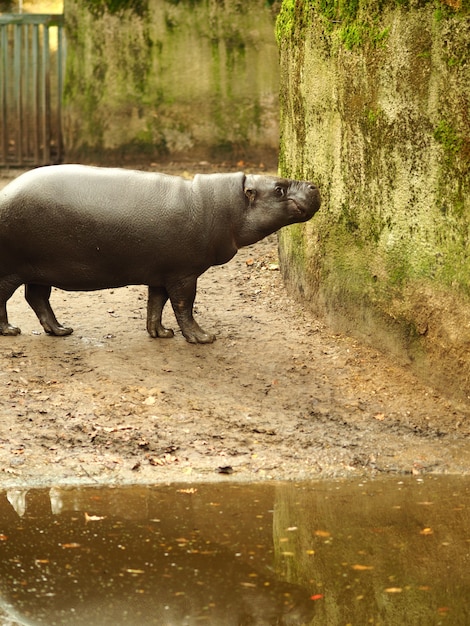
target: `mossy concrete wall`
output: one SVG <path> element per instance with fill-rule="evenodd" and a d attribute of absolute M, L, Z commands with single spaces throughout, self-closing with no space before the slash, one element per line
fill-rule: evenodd
<path fill-rule="evenodd" d="M 67 58 L 64 111 L 64 128 L 67 160 L 85 159 L 99 162 L 168 157 L 175 158 L 231 158 L 248 160 L 270 158 L 277 162 L 279 135 L 278 106 L 278 51 L 275 39 L 275 13 L 271 2 L 262 0 L 91 0 L 64 0 L 67 35 Z"/>
<path fill-rule="evenodd" d="M 345 330 L 407 359 L 426 380 L 467 401 L 470 397 L 470 67 L 469 51 L 470 29 L 468 1 L 395 0 L 342 2 L 333 0 L 284 0 L 276 28 L 281 55 L 281 170 L 284 175 L 317 181 L 323 196 L 323 208 L 310 223 L 283 230 L 280 240 L 282 266 L 289 285 L 306 297 L 315 311 L 326 316 L 336 328 Z"/>

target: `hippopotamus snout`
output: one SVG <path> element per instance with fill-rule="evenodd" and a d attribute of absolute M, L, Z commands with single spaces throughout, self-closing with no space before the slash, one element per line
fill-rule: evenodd
<path fill-rule="evenodd" d="M 289 207 L 292 218 L 297 222 L 302 222 L 310 220 L 319 209 L 321 204 L 321 197 L 318 187 L 313 183 L 305 181 L 290 181 L 290 184 L 287 196 L 289 201 Z"/>

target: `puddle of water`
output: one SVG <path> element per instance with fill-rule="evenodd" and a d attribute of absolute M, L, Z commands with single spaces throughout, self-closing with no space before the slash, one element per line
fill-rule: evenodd
<path fill-rule="evenodd" d="M 217 626 L 280 625 L 382 625 L 386 626 L 450 624 L 454 626 L 470 624 L 470 479 L 453 476 L 346 482 L 236 484 L 230 483 L 112 488 L 79 488 L 0 492 L 0 622 L 3 626 L 20 624 L 73 625 L 185 626 L 205 624 Z"/>

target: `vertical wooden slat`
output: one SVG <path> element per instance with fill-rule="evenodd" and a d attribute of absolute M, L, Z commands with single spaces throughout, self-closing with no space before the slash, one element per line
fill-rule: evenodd
<path fill-rule="evenodd" d="M 26 160 L 31 153 L 30 142 L 30 118 L 29 114 L 30 98 L 30 72 L 31 68 L 29 56 L 29 45 L 30 37 L 29 30 L 29 25 L 25 24 L 23 28 L 22 49 L 22 54 L 21 58 L 22 70 L 20 78 L 22 84 L 21 88 L 22 94 L 21 110 L 22 116 L 22 124 L 23 130 L 21 139 L 22 141 L 22 153 Z"/>
<path fill-rule="evenodd" d="M 51 102 L 50 95 L 50 60 L 49 37 L 49 29 L 45 24 L 43 27 L 43 40 L 42 44 L 43 60 L 43 129 L 44 143 L 43 160 L 44 164 L 49 163 L 51 156 L 51 125 L 50 106 Z"/>
<path fill-rule="evenodd" d="M 0 164 L 2 162 L 6 163 L 8 159 L 8 124 L 7 101 L 7 91 L 8 87 L 7 78 L 7 66 L 8 38 L 7 25 L 3 24 L 0 27 L 0 67 L 1 73 L 0 77 L 1 101 L 2 127 L 1 158 Z"/>
<path fill-rule="evenodd" d="M 39 24 L 33 24 L 32 41 L 32 92 L 33 96 L 31 104 L 31 116 L 33 121 L 34 127 L 32 132 L 33 136 L 33 156 L 35 165 L 40 163 L 40 143 L 41 139 L 40 126 L 40 92 L 39 69 Z"/>
<path fill-rule="evenodd" d="M 23 123 L 22 114 L 22 95 L 21 66 L 22 27 L 20 24 L 16 24 L 14 28 L 14 72 L 15 78 L 13 86 L 14 94 L 14 103 L 16 119 L 15 148 L 15 158 L 19 165 L 23 164 L 22 149 Z"/>
<path fill-rule="evenodd" d="M 63 25 L 58 25 L 58 36 L 57 63 L 57 115 L 56 113 L 57 121 L 57 160 L 61 161 L 63 157 L 63 143 L 62 134 L 61 111 L 61 104 L 63 88 L 63 73 L 64 67 L 63 62 L 64 56 L 63 33 Z"/>

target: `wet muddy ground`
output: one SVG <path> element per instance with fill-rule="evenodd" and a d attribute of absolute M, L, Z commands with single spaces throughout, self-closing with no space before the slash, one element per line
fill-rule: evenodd
<path fill-rule="evenodd" d="M 189 345 L 178 330 L 170 308 L 165 312 L 166 324 L 177 331 L 173 339 L 152 340 L 145 332 L 146 288 L 138 286 L 92 293 L 54 292 L 51 300 L 59 321 L 74 328 L 72 336 L 60 338 L 46 336 L 19 289 L 9 303 L 9 320 L 23 329 L 19 337 L 0 337 L 0 486 L 27 484 L 106 483 L 174 481 L 292 479 L 391 473 L 470 473 L 470 406 L 446 399 L 422 383 L 402 365 L 344 335 L 338 335 L 310 314 L 306 306 L 288 297 L 278 268 L 276 236 L 244 249 L 227 265 L 212 269 L 200 278 L 195 314 L 202 327 L 217 334 L 214 345 Z"/>

